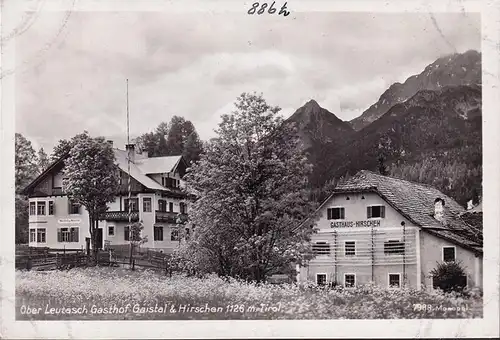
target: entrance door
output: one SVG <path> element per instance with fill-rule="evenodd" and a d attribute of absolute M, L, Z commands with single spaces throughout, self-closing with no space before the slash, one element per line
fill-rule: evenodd
<path fill-rule="evenodd" d="M 96 238 L 98 249 L 103 249 L 103 230 L 102 228 L 98 228 L 97 231 Z"/>

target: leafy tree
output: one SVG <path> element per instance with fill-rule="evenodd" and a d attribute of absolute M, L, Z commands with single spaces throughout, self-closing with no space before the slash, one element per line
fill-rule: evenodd
<path fill-rule="evenodd" d="M 301 223 L 316 207 L 308 198 L 307 177 L 311 170 L 297 137 L 290 126 L 283 128 L 282 119 L 277 115 L 280 109 L 267 104 L 262 95 L 242 93 L 236 100 L 236 110 L 231 114 L 223 115 L 217 131 L 218 137 L 208 143 L 198 163 L 194 164 L 186 177 L 189 188 L 198 192 L 198 199 L 193 204 L 190 215 L 191 223 L 196 224 L 196 231 L 190 241 L 190 248 L 198 254 L 192 257 L 204 262 L 198 264 L 200 268 L 210 269 L 224 276 L 228 275 L 249 280 L 264 281 L 271 271 L 288 265 L 292 262 L 301 263 L 307 256 L 308 242 L 313 229 Z"/>
<path fill-rule="evenodd" d="M 37 160 L 36 153 L 30 141 L 20 134 L 16 132 L 15 137 L 15 191 L 16 195 L 15 200 L 15 243 L 28 243 L 28 231 L 29 227 L 28 218 L 28 202 L 27 198 L 21 195 L 21 191 L 38 175 Z"/>
<path fill-rule="evenodd" d="M 462 292 L 466 287 L 466 278 L 467 274 L 461 264 L 456 262 L 446 262 L 442 263 L 438 263 L 436 268 L 433 269 L 430 274 L 433 276 L 434 286 L 446 292 L 452 292 L 450 291 Z"/>
<path fill-rule="evenodd" d="M 142 135 L 135 140 L 136 146 L 138 151 L 143 152 L 148 152 L 148 156 L 151 157 L 157 156 L 158 152 L 158 148 L 159 140 L 161 137 L 157 134 L 150 132 Z"/>
<path fill-rule="evenodd" d="M 72 147 L 72 141 L 71 141 L 64 139 L 60 139 L 57 144 L 53 149 L 52 153 L 50 157 L 50 162 L 53 162 L 59 159 L 64 155 L 68 153 Z"/>
<path fill-rule="evenodd" d="M 24 244 L 28 242 L 29 218 L 28 212 L 29 206 L 28 200 L 20 195 L 16 195 L 15 200 L 15 244 Z"/>
<path fill-rule="evenodd" d="M 189 135 L 194 131 L 194 126 L 190 121 L 186 121 L 183 117 L 177 116 L 173 116 L 170 122 L 169 126 L 169 130 L 166 138 L 167 140 L 167 147 L 168 155 L 179 155 L 183 153 L 185 144 Z"/>
<path fill-rule="evenodd" d="M 168 155 L 168 147 L 167 142 L 164 136 L 162 135 L 161 134 L 158 138 L 158 142 L 157 149 L 155 156 L 164 156 Z"/>
<path fill-rule="evenodd" d="M 41 173 L 45 170 L 47 169 L 50 164 L 48 157 L 43 148 L 43 147 L 39 149 L 38 154 L 38 165 L 39 173 Z"/>
<path fill-rule="evenodd" d="M 203 145 L 196 132 L 197 131 L 193 131 L 187 138 L 184 146 L 183 155 L 188 165 L 192 163 L 193 162 L 197 162 L 200 158 L 200 156 L 203 150 Z"/>
<path fill-rule="evenodd" d="M 20 134 L 16 132 L 15 137 L 15 189 L 16 193 L 20 193 L 38 174 L 37 159 L 36 153 L 30 141 Z"/>
<path fill-rule="evenodd" d="M 119 170 L 115 162 L 115 158 L 113 150 L 103 137 L 91 138 L 86 131 L 72 139 L 73 146 L 69 152 L 69 156 L 65 161 L 65 172 L 64 186 L 69 199 L 85 207 L 89 215 L 89 227 L 94 255 L 94 259 L 97 263 L 97 254 L 98 250 L 97 237 L 97 232 L 99 216 L 107 210 L 107 203 L 113 202 L 119 190 Z"/>
<path fill-rule="evenodd" d="M 385 159 L 383 155 L 380 155 L 378 158 L 378 170 L 379 174 L 384 175 L 382 176 L 386 176 L 388 175 L 388 171 L 386 166 L 385 163 Z"/>

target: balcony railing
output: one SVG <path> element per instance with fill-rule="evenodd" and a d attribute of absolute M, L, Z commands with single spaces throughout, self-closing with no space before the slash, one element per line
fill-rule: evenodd
<path fill-rule="evenodd" d="M 157 223 L 167 223 L 176 224 L 178 217 L 181 221 L 185 221 L 187 218 L 187 214 L 181 214 L 177 212 L 171 212 L 161 211 L 157 210 L 156 213 L 156 219 L 155 219 Z"/>
<path fill-rule="evenodd" d="M 129 220 L 129 215 L 128 211 L 108 211 L 101 215 L 101 219 L 109 221 L 121 221 L 128 222 Z M 139 221 L 139 213 L 136 211 L 132 211 L 131 214 L 131 222 L 135 222 Z"/>

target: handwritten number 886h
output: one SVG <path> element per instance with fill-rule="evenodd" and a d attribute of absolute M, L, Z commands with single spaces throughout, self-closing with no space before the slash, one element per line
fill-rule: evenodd
<path fill-rule="evenodd" d="M 275 2 L 273 2 L 270 6 L 266 3 L 262 3 L 260 6 L 260 3 L 256 1 L 248 11 L 249 16 L 250 15 L 257 14 L 261 15 L 265 13 L 267 9 L 268 14 L 272 14 L 276 13 Z M 286 8 L 287 2 L 285 2 L 283 6 L 281 8 L 278 14 L 279 15 L 287 16 L 291 13 L 290 12 L 286 10 Z"/>

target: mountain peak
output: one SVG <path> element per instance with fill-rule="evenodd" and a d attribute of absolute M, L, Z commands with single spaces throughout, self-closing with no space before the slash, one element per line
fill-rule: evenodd
<path fill-rule="evenodd" d="M 320 105 L 313 99 L 309 100 L 304 106 L 304 107 L 319 108 L 320 108 Z"/>
<path fill-rule="evenodd" d="M 438 90 L 444 87 L 449 86 L 472 85 L 481 84 L 481 53 L 474 50 L 469 50 L 463 53 L 456 53 L 444 56 L 439 58 L 429 65 L 419 74 L 412 75 L 403 83 L 394 83 L 382 94 L 378 101 L 364 111 L 362 115 L 352 120 L 351 123 L 355 130 L 360 130 L 378 119 L 388 111 L 394 105 L 404 102 L 422 90 Z"/>

